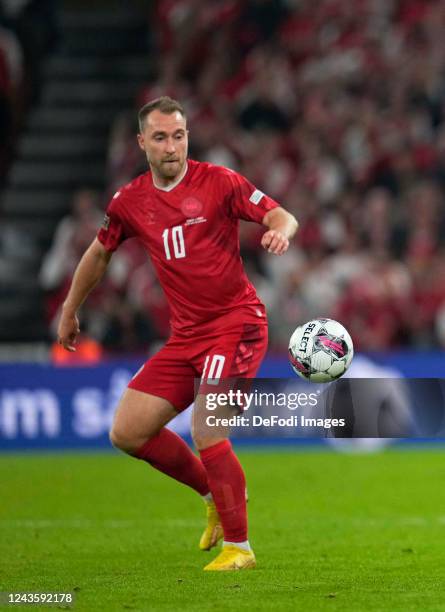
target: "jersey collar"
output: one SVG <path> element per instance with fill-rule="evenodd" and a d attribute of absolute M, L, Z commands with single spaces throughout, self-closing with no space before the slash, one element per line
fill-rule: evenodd
<path fill-rule="evenodd" d="M 168 192 L 172 190 L 179 185 L 179 184 L 183 179 L 187 173 L 188 169 L 188 163 L 187 160 L 183 171 L 178 179 L 173 183 L 165 187 L 159 186 L 155 183 L 154 175 L 152 173 L 152 179 L 153 185 L 156 189 Z"/>

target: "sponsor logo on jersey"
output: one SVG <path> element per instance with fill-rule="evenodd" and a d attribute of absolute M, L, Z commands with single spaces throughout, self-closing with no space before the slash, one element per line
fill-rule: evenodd
<path fill-rule="evenodd" d="M 106 213 L 105 215 L 101 226 L 106 232 L 109 228 L 110 222 L 110 218 Z"/>
<path fill-rule="evenodd" d="M 203 209 L 203 204 L 197 199 L 193 197 L 187 197 L 182 201 L 181 206 L 182 213 L 189 218 L 198 218 Z"/>
<path fill-rule="evenodd" d="M 195 218 L 189 219 L 185 222 L 185 226 L 187 226 L 202 223 L 207 222 L 207 219 L 204 217 L 200 216 Z"/>
<path fill-rule="evenodd" d="M 261 191 L 257 189 L 252 193 L 252 194 L 249 199 L 249 201 L 255 205 L 257 205 L 265 194 Z"/>

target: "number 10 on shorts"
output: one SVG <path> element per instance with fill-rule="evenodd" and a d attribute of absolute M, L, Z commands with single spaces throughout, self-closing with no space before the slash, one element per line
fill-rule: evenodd
<path fill-rule="evenodd" d="M 214 355 L 207 355 L 205 361 L 201 380 L 203 381 L 207 375 L 207 383 L 213 385 L 217 385 L 221 376 L 223 369 L 225 361 L 225 357 L 221 355 L 216 354 Z"/>

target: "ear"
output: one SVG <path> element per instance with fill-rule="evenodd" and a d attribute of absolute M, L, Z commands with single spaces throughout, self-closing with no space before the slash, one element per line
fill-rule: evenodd
<path fill-rule="evenodd" d="M 141 150 L 145 152 L 144 143 L 144 138 L 143 134 L 139 133 L 138 132 L 137 137 L 138 144 Z"/>

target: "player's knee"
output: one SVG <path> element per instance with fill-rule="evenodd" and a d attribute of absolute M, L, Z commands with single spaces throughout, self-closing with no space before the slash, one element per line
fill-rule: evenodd
<path fill-rule="evenodd" d="M 191 429 L 191 434 L 192 440 L 194 445 L 197 450 L 202 450 L 203 446 L 202 446 L 204 435 L 203 437 L 203 432 L 198 429 L 193 423 Z"/>
<path fill-rule="evenodd" d="M 133 454 L 137 450 L 138 446 L 137 441 L 132 440 L 125 432 L 121 431 L 114 427 L 110 431 L 109 437 L 112 445 L 120 450 L 129 454 Z"/>
<path fill-rule="evenodd" d="M 195 448 L 199 451 L 203 450 L 212 446 L 220 440 L 216 436 L 212 436 L 209 432 L 205 431 L 200 431 L 192 430 L 192 437 Z"/>

